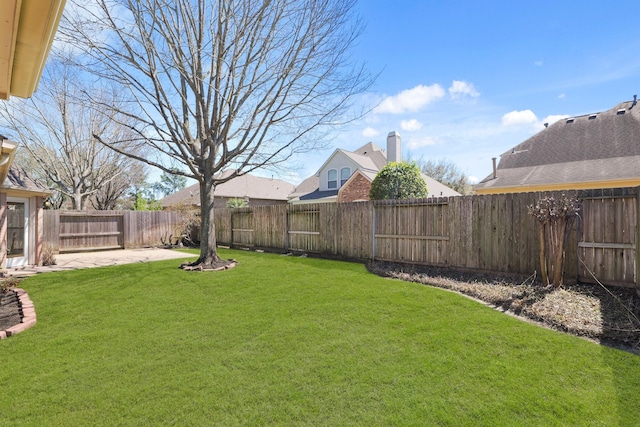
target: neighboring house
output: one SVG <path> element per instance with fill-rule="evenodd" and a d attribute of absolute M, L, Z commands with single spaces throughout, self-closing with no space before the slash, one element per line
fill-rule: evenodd
<path fill-rule="evenodd" d="M 65 0 L 3 0 L 0 4 L 0 15 L 2 23 L 0 27 L 0 99 L 8 100 L 11 95 L 26 98 L 31 96 L 37 87 L 65 4 Z M 43 228 L 43 199 L 51 193 L 27 176 L 25 171 L 11 164 L 18 144 L 0 136 L 0 233 L 0 269 L 4 272 L 6 268 L 16 267 L 29 264 L 34 265 L 42 265 Z"/>
<path fill-rule="evenodd" d="M 215 207 L 225 207 L 229 199 L 238 198 L 246 200 L 249 206 L 264 205 L 286 204 L 288 195 L 293 191 L 294 185 L 279 179 L 258 177 L 250 174 L 245 174 L 218 185 L 215 189 L 214 196 L 214 203 Z M 200 193 L 199 184 L 194 184 L 165 197 L 160 201 L 162 207 L 166 209 L 173 206 L 182 205 L 200 206 Z M 221 174 L 218 178 L 223 178 L 233 172 L 227 171 Z"/>
<path fill-rule="evenodd" d="M 316 174 L 303 181 L 289 196 L 289 202 L 294 204 L 305 203 L 343 202 L 368 201 L 372 181 L 380 170 L 388 163 L 401 161 L 401 136 L 395 132 L 390 132 L 387 138 L 387 148 L 386 152 L 371 141 L 353 152 L 337 149 L 321 167 Z M 429 197 L 439 197 L 460 196 L 458 192 L 423 174 L 422 175 L 427 187 Z"/>
<path fill-rule="evenodd" d="M 478 194 L 488 194 L 560 190 L 592 189 L 640 186 L 640 107 L 635 100 L 622 103 L 607 111 L 560 120 L 503 154 L 497 167 L 494 160 L 494 172 L 474 187 Z"/>

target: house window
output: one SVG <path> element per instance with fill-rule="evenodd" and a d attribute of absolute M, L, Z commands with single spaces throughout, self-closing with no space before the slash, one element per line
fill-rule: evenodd
<path fill-rule="evenodd" d="M 350 168 L 346 167 L 341 169 L 340 174 L 341 181 L 340 186 L 343 186 L 349 178 L 351 174 L 351 172 Z"/>
<path fill-rule="evenodd" d="M 337 171 L 336 169 L 332 169 L 328 171 L 328 187 L 329 189 L 333 189 L 337 188 Z"/>

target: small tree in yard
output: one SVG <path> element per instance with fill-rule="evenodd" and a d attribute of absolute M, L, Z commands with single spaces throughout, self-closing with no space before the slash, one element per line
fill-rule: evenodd
<path fill-rule="evenodd" d="M 427 197 L 428 191 L 426 184 L 421 175 L 420 169 L 416 163 L 398 162 L 392 162 L 385 166 L 376 176 L 371 185 L 370 196 L 372 200 L 421 198 Z"/>
<path fill-rule="evenodd" d="M 562 194 L 560 198 L 548 197 L 542 198 L 535 204 L 528 206 L 529 213 L 538 221 L 539 227 L 540 251 L 540 264 L 542 279 L 545 284 L 553 284 L 554 288 L 562 285 L 564 266 L 564 249 L 565 243 L 579 210 L 578 200 Z"/>
<path fill-rule="evenodd" d="M 247 201 L 245 199 L 241 198 L 232 198 L 227 201 L 226 206 L 228 208 L 240 208 L 247 207 L 248 205 Z"/>
<path fill-rule="evenodd" d="M 214 224 L 214 191 L 217 185 L 260 168 L 281 166 L 295 155 L 324 147 L 329 131 L 362 115 L 350 113 L 353 100 L 371 85 L 372 78 L 348 55 L 363 27 L 355 15 L 356 0 L 277 0 L 71 0 L 57 34 L 72 47 L 75 61 L 93 74 L 100 81 L 108 81 L 128 99 L 128 103 L 116 105 L 98 104 L 116 120 L 123 116 L 135 118 L 131 131 L 151 153 L 142 156 L 133 151 L 129 141 L 108 139 L 97 133 L 94 138 L 115 150 L 167 172 L 195 179 L 200 187 L 201 230 L 200 257 L 188 269 L 217 269 L 232 264 L 218 257 Z M 219 173 L 230 169 L 230 174 Z"/>

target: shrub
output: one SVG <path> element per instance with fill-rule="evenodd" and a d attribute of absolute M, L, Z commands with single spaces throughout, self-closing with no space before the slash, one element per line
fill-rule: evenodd
<path fill-rule="evenodd" d="M 427 197 L 428 191 L 426 184 L 416 163 L 399 162 L 392 162 L 385 166 L 376 176 L 372 183 L 370 194 L 371 200 L 422 198 Z"/>
<path fill-rule="evenodd" d="M 564 246 L 579 210 L 579 200 L 562 194 L 558 199 L 551 197 L 544 197 L 528 207 L 529 214 L 537 220 L 539 225 L 540 264 L 542 279 L 545 284 L 553 284 L 554 288 L 562 285 L 564 266 Z"/>
<path fill-rule="evenodd" d="M 49 246 L 44 246 L 42 254 L 42 262 L 43 266 L 47 266 L 56 265 L 56 260 L 55 255 L 53 249 Z"/>
<path fill-rule="evenodd" d="M 248 205 L 247 201 L 245 199 L 241 198 L 232 198 L 227 201 L 226 206 L 228 208 L 240 208 L 247 207 Z"/>

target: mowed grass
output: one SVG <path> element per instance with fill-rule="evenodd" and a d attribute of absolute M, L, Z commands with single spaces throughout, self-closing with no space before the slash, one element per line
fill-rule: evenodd
<path fill-rule="evenodd" d="M 2 394 L 0 425 L 67 426 L 100 425 L 369 425 L 637 425 L 640 419 L 640 357 L 526 323 L 453 293 L 417 284 L 390 280 L 369 274 L 361 264 L 225 250 L 221 255 L 238 259 L 240 263 L 235 269 L 217 273 L 184 272 L 178 269 L 179 260 L 40 275 L 21 282 L 35 304 L 39 323 L 33 328 L 0 343 L 0 389 Z"/>

